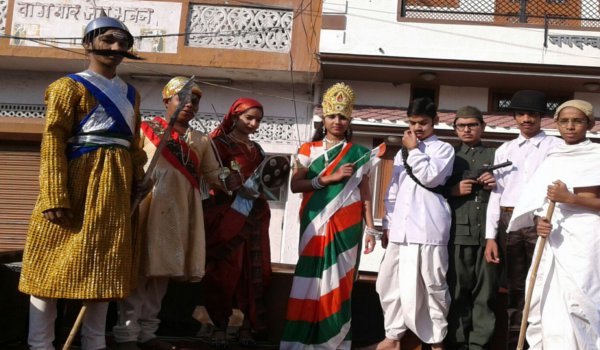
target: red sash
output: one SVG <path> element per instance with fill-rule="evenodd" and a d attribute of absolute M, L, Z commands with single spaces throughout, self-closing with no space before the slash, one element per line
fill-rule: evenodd
<path fill-rule="evenodd" d="M 199 184 L 197 170 L 199 166 L 199 161 L 195 153 L 190 149 L 188 144 L 182 140 L 176 131 L 172 130 L 170 139 L 166 147 L 163 148 L 162 155 L 170 164 L 183 174 L 195 189 L 199 190 Z M 165 120 L 159 117 L 155 117 L 152 121 L 141 123 L 141 128 L 145 136 L 158 148 L 160 141 L 163 136 L 168 124 Z M 186 164 L 183 163 L 184 156 L 189 158 L 189 162 Z"/>

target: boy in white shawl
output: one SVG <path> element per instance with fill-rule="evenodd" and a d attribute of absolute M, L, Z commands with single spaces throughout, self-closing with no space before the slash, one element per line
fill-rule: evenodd
<path fill-rule="evenodd" d="M 591 103 L 579 100 L 570 100 L 558 107 L 554 117 L 560 133 L 566 144 L 551 151 L 531 180 L 529 190 L 519 199 L 508 228 L 512 231 L 529 225 L 536 220 L 538 236 L 547 237 L 548 243 L 544 250 L 535 283 L 528 321 L 527 340 L 531 349 L 600 349 L 600 261 L 597 257 L 600 247 L 600 145 L 592 143 L 586 136 L 586 131 L 592 129 L 595 123 Z M 556 206 L 551 223 L 545 217 L 549 201 L 554 201 Z"/>

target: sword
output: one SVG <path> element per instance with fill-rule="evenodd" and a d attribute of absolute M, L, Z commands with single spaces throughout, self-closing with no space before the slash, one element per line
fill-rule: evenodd
<path fill-rule="evenodd" d="M 148 182 L 151 176 L 161 154 L 171 136 L 171 131 L 176 121 L 179 114 L 191 99 L 192 89 L 195 77 L 192 75 L 177 94 L 179 97 L 179 104 L 174 112 L 169 117 L 168 125 L 166 129 L 148 166 L 141 183 L 144 184 Z M 131 214 L 132 216 L 143 198 L 139 195 L 136 195 L 131 207 Z"/>

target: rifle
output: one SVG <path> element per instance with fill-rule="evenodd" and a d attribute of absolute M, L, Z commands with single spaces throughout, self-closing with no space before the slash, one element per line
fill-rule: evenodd
<path fill-rule="evenodd" d="M 467 179 L 471 179 L 475 180 L 480 177 L 480 176 L 486 172 L 491 172 L 494 170 L 512 165 L 512 161 L 508 161 L 495 165 L 483 165 L 482 167 L 472 170 L 465 170 L 462 178 L 463 180 Z"/>

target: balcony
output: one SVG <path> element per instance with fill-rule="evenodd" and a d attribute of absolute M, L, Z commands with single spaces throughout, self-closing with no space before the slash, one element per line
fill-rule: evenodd
<path fill-rule="evenodd" d="M 599 2 L 592 0 L 571 1 L 563 0 L 435 0 L 399 0 L 399 18 L 425 19 L 439 21 L 447 21 L 470 22 L 500 24 L 540 25 L 556 27 L 579 28 L 586 28 L 599 29 L 600 23 Z"/>

